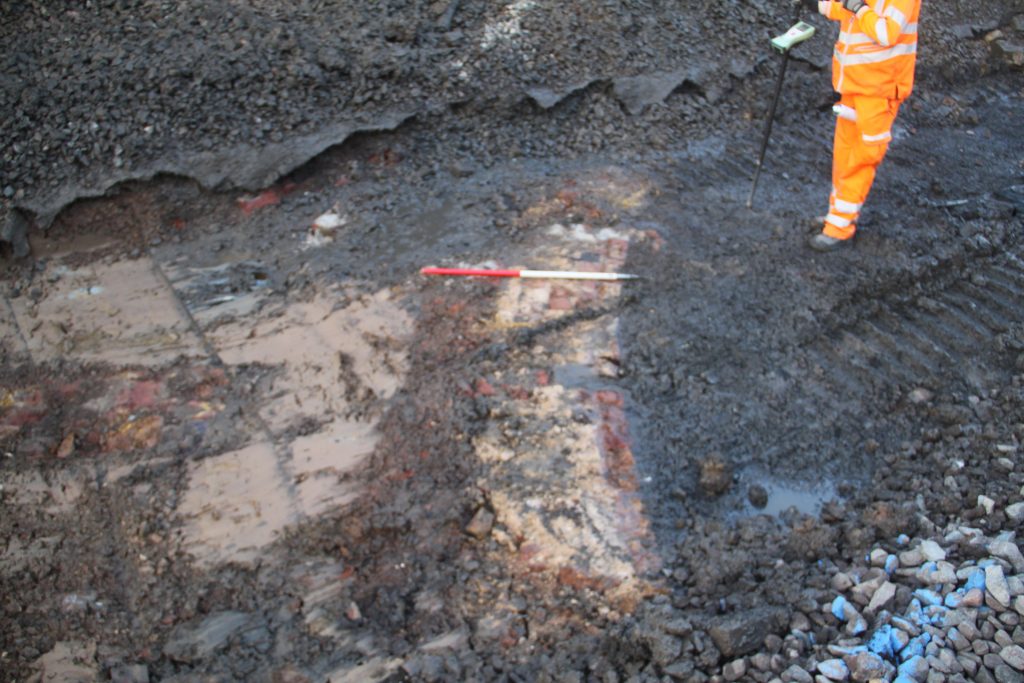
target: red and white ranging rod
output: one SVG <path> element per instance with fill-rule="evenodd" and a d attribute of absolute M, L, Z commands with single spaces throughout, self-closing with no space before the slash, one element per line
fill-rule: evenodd
<path fill-rule="evenodd" d="M 617 273 L 598 272 L 562 271 L 549 271 L 518 269 L 493 269 L 424 267 L 420 270 L 422 275 L 451 276 L 470 276 L 508 278 L 590 280 L 595 281 L 616 281 L 638 279 L 637 275 Z"/>

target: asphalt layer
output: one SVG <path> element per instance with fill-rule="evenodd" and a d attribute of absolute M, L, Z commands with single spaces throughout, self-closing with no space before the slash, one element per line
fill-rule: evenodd
<path fill-rule="evenodd" d="M 365 3 L 9 3 L 2 6 L 1 184 L 6 225 L 2 375 L 2 561 L 4 681 L 74 665 L 103 680 L 598 680 L 733 677 L 744 655 L 744 680 L 769 680 L 793 663 L 808 669 L 848 633 L 829 612 L 836 572 L 856 570 L 867 552 L 972 526 L 993 537 L 1020 527 L 1007 508 L 1022 499 L 1024 211 L 1019 8 L 1005 1 L 925 8 L 917 91 L 904 107 L 853 248 L 822 256 L 803 246 L 826 205 L 831 123 L 827 36 L 795 51 L 755 205 L 744 206 L 778 59 L 764 45 L 795 18 L 794 6 L 729 3 Z M 585 289 L 419 278 L 421 265 L 491 264 L 616 269 L 644 276 L 627 286 Z M 134 283 L 167 299 L 135 310 L 131 297 L 92 311 L 113 326 L 171 310 L 132 345 L 104 334 L 75 296 Z M 352 445 L 353 468 L 303 469 L 325 435 Z M 232 492 L 236 464 L 283 487 Z M 220 499 L 263 497 L 263 511 L 217 506 L 200 488 L 221 486 Z M 751 648 L 714 636 L 730 618 L 755 635 Z M 238 550 L 217 529 L 227 519 L 253 548 Z M 288 359 L 322 347 L 306 366 Z M 950 556 L 977 560 L 966 542 Z"/>

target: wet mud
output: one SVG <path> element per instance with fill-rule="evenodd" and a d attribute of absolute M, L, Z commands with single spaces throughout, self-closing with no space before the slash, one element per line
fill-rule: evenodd
<path fill-rule="evenodd" d="M 89 176 L 100 196 L 68 203 L 37 194 L 56 214 L 49 230 L 27 232 L 33 256 L 5 261 L 0 314 L 0 563 L 2 680 L 232 681 L 567 680 L 801 680 L 851 635 L 832 603 L 866 559 L 935 537 L 963 562 L 981 557 L 952 527 L 1012 542 L 1021 522 L 1024 421 L 1024 157 L 1021 73 L 994 46 L 1015 37 L 1012 11 L 974 21 L 945 7 L 934 14 L 963 35 L 945 59 L 924 59 L 921 84 L 901 115 L 853 249 L 822 257 L 803 247 L 827 198 L 831 116 L 825 40 L 794 63 L 754 208 L 745 205 L 774 62 L 735 50 L 726 84 L 714 76 L 718 61 L 681 54 L 641 73 L 595 58 L 593 72 L 565 63 L 540 85 L 521 83 L 510 68 L 471 97 L 448 86 L 392 131 L 353 134 L 298 156 L 252 183 L 210 183 L 194 175 L 115 183 L 112 174 Z M 536 38 L 534 3 L 510 3 L 495 15 L 457 1 L 429 11 L 466 32 L 489 58 Z M 429 278 L 418 273 L 427 264 L 636 273 L 643 279 L 623 283 Z M 893 612 L 909 608 L 910 590 L 889 597 Z M 582 18 L 540 8 L 571 27 Z"/>

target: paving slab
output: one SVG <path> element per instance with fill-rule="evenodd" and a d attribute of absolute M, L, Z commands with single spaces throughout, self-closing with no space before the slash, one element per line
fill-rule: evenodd
<path fill-rule="evenodd" d="M 291 451 L 290 469 L 296 482 L 296 502 L 300 513 L 306 517 L 312 517 L 355 500 L 361 490 L 357 484 L 341 481 L 341 477 L 357 471 L 376 446 L 379 437 L 374 423 L 338 419 L 317 433 L 295 439 L 290 445 Z"/>
<path fill-rule="evenodd" d="M 206 355 L 202 343 L 180 305 L 174 292 L 158 273 L 151 258 L 143 258 L 110 263 L 96 263 L 78 268 L 66 266 L 57 261 L 48 265 L 40 281 L 38 297 L 22 296 L 10 301 L 16 323 L 34 362 L 41 363 L 65 358 L 86 362 L 106 362 L 119 365 L 164 365 L 184 356 L 199 358 Z"/>
<path fill-rule="evenodd" d="M 27 345 L 16 322 L 14 310 L 8 297 L 3 295 L 0 299 L 0 350 L 0 360 L 27 353 L 28 349 Z"/>
<path fill-rule="evenodd" d="M 348 504 L 360 494 L 359 486 L 343 479 L 355 472 L 377 445 L 376 425 L 385 403 L 399 388 L 408 366 L 405 350 L 412 333 L 413 319 L 403 310 L 401 292 L 386 290 L 368 293 L 353 286 L 327 288 L 308 300 L 287 300 L 263 284 L 268 277 L 262 264 L 237 255 L 198 264 L 169 252 L 158 256 L 171 284 L 217 356 L 233 374 L 253 365 L 262 368 L 270 379 L 256 384 L 252 399 L 263 428 L 251 434 L 252 444 L 196 463 L 189 470 L 189 489 L 178 511 L 184 520 L 183 545 L 203 564 L 254 561 L 284 528 Z"/>
<path fill-rule="evenodd" d="M 388 399 L 398 390 L 407 370 L 406 346 L 412 334 L 413 320 L 403 307 L 404 293 L 396 290 L 370 291 L 356 283 L 320 286 L 316 295 L 298 300 L 273 287 L 274 271 L 248 253 L 213 250 L 196 255 L 170 247 L 157 250 L 155 258 L 212 351 L 233 376 L 257 366 L 266 379 L 253 385 L 249 398 L 262 426 L 249 434 L 250 445 L 216 455 L 189 468 L 189 490 L 177 511 L 184 521 L 183 544 L 203 564 L 254 561 L 284 528 L 341 507 L 355 499 L 362 490 L 350 480 L 379 441 L 375 427 Z"/>
<path fill-rule="evenodd" d="M 267 546 L 274 542 L 285 528 L 344 505 L 355 499 L 361 490 L 357 485 L 343 480 L 344 475 L 353 473 L 375 446 L 377 437 L 372 424 L 356 424 L 340 421 L 322 433 L 296 439 L 288 450 L 268 442 L 257 442 L 240 449 L 204 459 L 189 465 L 188 488 L 177 511 L 182 520 L 182 547 L 206 567 L 226 562 L 249 564 L 263 556 Z"/>
<path fill-rule="evenodd" d="M 260 415 L 275 435 L 308 421 L 324 422 L 352 410 L 354 402 L 369 399 L 384 401 L 396 391 L 408 365 L 403 349 L 412 332 L 412 318 L 401 308 L 401 294 L 385 290 L 372 293 L 361 292 L 355 285 L 333 287 L 309 300 L 295 301 L 276 296 L 267 286 L 267 270 L 258 262 L 243 258 L 208 264 L 195 265 L 181 257 L 169 254 L 160 258 L 169 280 L 217 355 L 227 366 L 259 365 L 278 370 L 269 393 L 258 398 Z"/>
<path fill-rule="evenodd" d="M 189 484 L 177 511 L 185 521 L 183 528 L 183 548 L 194 555 L 201 564 L 209 565 L 227 561 L 250 562 L 258 557 L 263 547 L 274 541 L 278 532 L 299 519 L 291 479 L 283 469 L 273 443 L 259 442 L 240 449 L 198 461 L 189 467 Z"/>

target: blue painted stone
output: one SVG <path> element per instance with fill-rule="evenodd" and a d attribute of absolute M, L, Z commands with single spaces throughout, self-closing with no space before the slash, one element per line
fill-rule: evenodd
<path fill-rule="evenodd" d="M 969 574 L 963 587 L 965 592 L 976 588 L 979 589 L 984 590 L 986 586 L 985 573 L 983 569 L 976 569 Z"/>
<path fill-rule="evenodd" d="M 876 630 L 868 642 L 868 649 L 872 652 L 884 658 L 891 658 L 893 654 L 891 638 L 892 627 L 886 624 Z"/>
<path fill-rule="evenodd" d="M 844 622 L 846 621 L 847 617 L 845 613 L 845 607 L 848 601 L 842 596 L 837 596 L 834 600 L 831 606 L 831 612 L 839 621 Z"/>
<path fill-rule="evenodd" d="M 942 626 L 945 624 L 948 608 L 941 605 L 937 605 L 933 606 L 930 606 L 925 609 L 925 617 L 926 621 L 922 625 Z"/>
<path fill-rule="evenodd" d="M 901 663 L 897 670 L 899 676 L 905 676 L 911 680 L 916 681 L 926 675 L 929 669 L 929 665 L 926 659 L 920 655 L 916 655 Z"/>
<path fill-rule="evenodd" d="M 849 676 L 849 669 L 843 660 L 839 659 L 832 659 L 818 663 L 818 671 L 824 676 L 832 680 L 839 681 L 847 680 Z"/>
<path fill-rule="evenodd" d="M 890 646 L 894 654 L 900 652 L 906 646 L 909 641 L 909 635 L 904 631 L 898 628 L 893 628 L 890 633 Z"/>
<path fill-rule="evenodd" d="M 927 633 L 924 633 L 912 639 L 905 648 L 901 651 L 900 656 L 901 660 L 905 662 L 915 657 L 923 657 L 926 646 L 931 642 L 931 636 Z"/>

